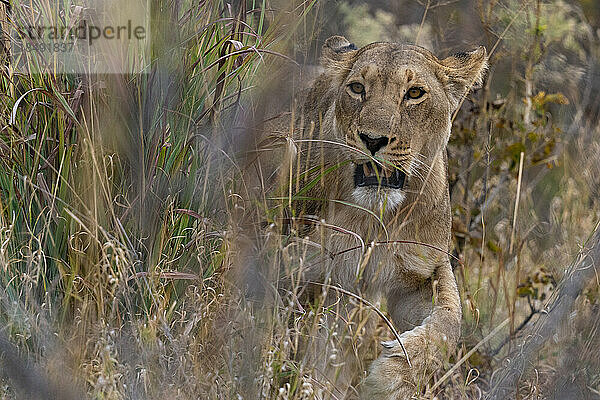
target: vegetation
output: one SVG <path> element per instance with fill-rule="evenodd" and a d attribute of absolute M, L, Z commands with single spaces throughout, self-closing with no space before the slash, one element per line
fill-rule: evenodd
<path fill-rule="evenodd" d="M 278 228 L 290 199 L 251 201 L 243 169 L 257 136 L 255 127 L 270 115 L 273 105 L 291 104 L 290 86 L 301 86 L 325 37 L 340 32 L 360 45 L 373 39 L 415 41 L 443 55 L 484 44 L 492 58 L 486 84 L 467 98 L 456 117 L 448 154 L 453 216 L 453 252 L 463 305 L 463 345 L 423 391 L 425 398 L 480 398 L 492 390 L 495 377 L 560 294 L 561 283 L 586 252 L 600 220 L 598 205 L 600 160 L 597 89 L 599 8 L 594 2 L 483 0 L 476 1 L 316 2 L 160 0 L 152 3 L 152 60 L 142 74 L 52 74 L 13 69 L 8 58 L 2 60 L 0 86 L 0 352 L 4 353 L 0 398 L 77 397 L 82 393 L 93 399 L 234 398 L 311 399 L 324 390 L 311 376 L 311 366 L 294 357 L 299 339 L 335 310 L 310 309 L 295 298 L 299 285 L 284 293 L 260 293 L 255 263 L 279 263 L 290 238 Z M 574 293 L 573 307 L 530 356 L 513 398 L 600 398 L 600 285 L 596 276 Z M 391 339 L 391 332 L 382 321 L 378 338 L 356 338 L 376 350 L 379 339 Z M 361 308 L 356 320 L 372 311 L 350 293 L 334 293 Z M 48 0 L 34 0 L 40 10 L 52 9 Z M 5 32 L 12 22 L 1 20 Z"/>

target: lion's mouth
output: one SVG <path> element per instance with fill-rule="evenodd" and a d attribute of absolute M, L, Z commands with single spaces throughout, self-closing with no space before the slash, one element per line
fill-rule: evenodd
<path fill-rule="evenodd" d="M 396 168 L 392 169 L 384 168 L 383 168 L 370 162 L 356 165 L 354 176 L 354 182 L 356 187 L 368 187 L 370 186 L 385 187 L 396 189 L 402 189 L 404 185 L 406 176 L 401 170 Z"/>

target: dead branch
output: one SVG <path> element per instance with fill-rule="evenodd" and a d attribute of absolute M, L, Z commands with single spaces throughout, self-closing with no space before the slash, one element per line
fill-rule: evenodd
<path fill-rule="evenodd" d="M 524 336 L 523 342 L 506 358 L 507 363 L 503 368 L 494 372 L 489 392 L 486 397 L 487 400 L 501 400 L 515 397 L 513 394 L 517 387 L 519 378 L 524 374 L 528 367 L 533 365 L 538 352 L 551 337 L 559 326 L 565 322 L 572 309 L 577 298 L 598 272 L 596 266 L 600 259 L 600 232 L 597 226 L 588 242 L 564 277 L 550 300 L 549 305 L 536 322 Z"/>

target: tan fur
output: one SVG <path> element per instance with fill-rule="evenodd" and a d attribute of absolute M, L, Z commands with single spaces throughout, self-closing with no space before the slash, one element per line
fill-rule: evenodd
<path fill-rule="evenodd" d="M 454 350 L 460 335 L 461 308 L 458 290 L 448 257 L 451 222 L 446 166 L 446 149 L 451 129 L 451 116 L 473 84 L 481 83 L 487 64 L 485 48 L 439 60 L 424 48 L 405 44 L 374 43 L 357 50 L 343 37 L 335 36 L 326 41 L 322 53 L 323 72 L 307 92 L 294 123 L 293 139 L 312 138 L 321 142 L 299 142 L 299 154 L 290 162 L 304 171 L 313 166 L 321 166 L 303 181 L 309 181 L 336 163 L 351 161 L 325 175 L 305 196 L 326 201 L 307 200 L 296 210 L 317 216 L 333 226 L 342 227 L 359 235 L 367 245 L 374 241 L 410 241 L 424 244 L 393 244 L 377 246 L 370 250 L 367 263 L 360 251 L 349 252 L 303 271 L 306 280 L 330 283 L 360 294 L 372 302 L 383 300 L 408 352 L 412 365 L 411 369 L 397 341 L 384 343 L 382 353 L 371 365 L 369 375 L 361 385 L 362 397 L 368 400 L 409 398 L 425 385 L 432 369 L 439 367 L 444 349 Z M 388 169 L 398 168 L 407 174 L 403 189 L 372 188 L 357 191 L 353 180 L 356 165 L 374 160 L 360 137 L 360 132 L 372 138 L 387 138 L 388 143 L 374 155 Z M 332 254 L 357 246 L 355 236 L 321 228 L 313 231 L 309 239 L 322 245 Z M 336 379 L 337 394 L 352 396 L 343 385 L 349 386 L 354 378 L 323 372 L 323 379 Z M 404 95 L 412 87 L 422 88 L 426 93 L 420 99 L 409 99 Z M 353 94 L 348 85 L 355 81 L 365 87 L 364 96 Z M 278 126 L 284 136 L 291 123 L 287 120 Z M 342 375 L 348 375 L 356 363 L 347 362 Z M 329 369 L 326 358 L 319 368 L 325 372 Z M 315 352 L 327 354 L 324 348 L 312 348 Z"/>

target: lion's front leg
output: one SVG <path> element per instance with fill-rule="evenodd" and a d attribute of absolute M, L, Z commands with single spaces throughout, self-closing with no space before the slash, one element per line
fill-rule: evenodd
<path fill-rule="evenodd" d="M 370 369 L 370 373 L 362 385 L 362 397 L 369 400 L 390 399 L 409 399 L 426 385 L 433 372 L 442 365 L 446 352 L 455 350 L 460 335 L 461 311 L 459 295 L 455 280 L 449 262 L 439 267 L 435 275 L 436 289 L 435 304 L 430 315 L 422 321 L 421 325 L 401 334 L 400 338 L 410 361 L 410 366 L 406 356 L 404 350 L 396 340 L 382 343 L 384 348 L 380 357 L 373 362 Z M 397 307 L 403 307 L 403 304 L 387 304 L 391 312 Z"/>

